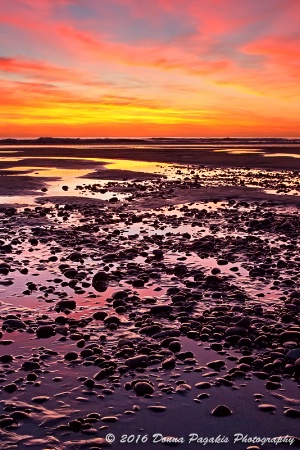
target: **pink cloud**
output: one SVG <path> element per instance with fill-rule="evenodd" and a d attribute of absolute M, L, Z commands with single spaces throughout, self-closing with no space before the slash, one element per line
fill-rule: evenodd
<path fill-rule="evenodd" d="M 246 53 L 264 56 L 266 60 L 266 65 L 268 66 L 269 70 L 281 75 L 284 73 L 289 76 L 299 79 L 300 71 L 300 37 L 285 37 L 269 36 L 251 43 L 243 47 L 243 49 Z"/>
<path fill-rule="evenodd" d="M 133 46 L 124 43 L 107 41 L 106 36 L 96 36 L 88 32 L 79 31 L 69 26 L 61 26 L 59 29 L 64 38 L 68 38 L 75 51 L 79 52 L 79 45 L 82 51 L 89 52 L 92 57 L 102 61 L 109 61 L 130 66 L 152 67 L 164 70 L 180 70 L 189 74 L 203 74 L 217 72 L 227 67 L 230 62 L 225 60 L 207 61 L 178 46 L 173 46 L 154 44 L 147 42 L 142 42 L 137 46 Z"/>
<path fill-rule="evenodd" d="M 0 71 L 15 74 L 20 74 L 28 76 L 35 76 L 49 80 L 64 81 L 81 82 L 86 78 L 81 74 L 77 73 L 72 69 L 65 68 L 60 66 L 52 65 L 45 62 L 38 61 L 32 60 L 28 60 L 21 58 L 17 59 L 13 58 L 0 57 Z"/>

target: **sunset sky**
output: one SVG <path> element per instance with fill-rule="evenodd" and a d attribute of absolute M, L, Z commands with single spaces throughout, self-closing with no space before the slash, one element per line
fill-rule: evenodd
<path fill-rule="evenodd" d="M 195 136 L 300 136 L 300 0 L 0 0 L 0 137 L 71 136 Z"/>

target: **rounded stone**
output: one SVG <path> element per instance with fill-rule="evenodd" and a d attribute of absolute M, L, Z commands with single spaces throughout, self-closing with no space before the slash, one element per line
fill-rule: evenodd
<path fill-rule="evenodd" d="M 275 405 L 269 404 L 262 404 L 258 405 L 258 408 L 262 411 L 267 412 L 271 412 L 275 411 L 276 407 Z"/>
<path fill-rule="evenodd" d="M 70 351 L 72 352 L 69 352 L 64 355 L 64 359 L 68 361 L 73 361 L 77 359 L 78 358 L 78 354 L 76 352 Z"/>
<path fill-rule="evenodd" d="M 300 410 L 292 409 L 294 408 L 290 408 L 288 409 L 283 413 L 288 417 L 295 418 L 300 418 Z"/>
<path fill-rule="evenodd" d="M 41 325 L 43 326 L 39 326 L 36 331 L 36 334 L 38 338 L 49 338 L 55 335 L 56 334 L 54 328 L 50 325 Z"/>
<path fill-rule="evenodd" d="M 103 311 L 98 311 L 93 314 L 93 319 L 98 320 L 104 320 L 108 315 L 108 313 Z"/>
<path fill-rule="evenodd" d="M 232 412 L 228 406 L 224 405 L 218 405 L 217 407 L 213 409 L 212 414 L 213 415 L 217 417 L 224 417 L 232 415 Z"/>
<path fill-rule="evenodd" d="M 134 390 L 137 396 L 153 395 L 154 389 L 149 383 L 145 382 L 137 382 L 134 386 Z"/>
<path fill-rule="evenodd" d="M 76 309 L 76 302 L 75 300 L 63 299 L 65 300 L 60 300 L 56 305 L 58 308 L 63 309 L 69 309 L 71 310 Z"/>

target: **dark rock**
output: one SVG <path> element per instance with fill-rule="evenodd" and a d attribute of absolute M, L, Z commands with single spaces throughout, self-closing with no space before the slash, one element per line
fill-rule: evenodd
<path fill-rule="evenodd" d="M 12 362 L 13 360 L 13 356 L 11 355 L 1 355 L 0 358 L 0 362 L 4 364 L 8 364 Z"/>
<path fill-rule="evenodd" d="M 163 250 L 159 249 L 154 249 L 153 251 L 153 255 L 157 258 L 162 258 L 164 254 Z"/>
<path fill-rule="evenodd" d="M 251 320 L 249 316 L 246 316 L 242 318 L 236 323 L 237 328 L 238 327 L 240 327 L 249 328 L 251 324 Z"/>
<path fill-rule="evenodd" d="M 40 364 L 38 362 L 32 361 L 25 361 L 22 365 L 22 369 L 26 371 L 30 371 L 40 369 Z"/>
<path fill-rule="evenodd" d="M 173 272 L 177 277 L 181 277 L 187 274 L 188 270 L 186 266 L 183 264 L 177 264 L 174 268 Z"/>
<path fill-rule="evenodd" d="M 71 431 L 78 433 L 77 432 L 81 431 L 83 424 L 84 423 L 79 420 L 71 420 L 68 425 Z"/>
<path fill-rule="evenodd" d="M 176 359 L 173 357 L 171 357 L 167 359 L 162 362 L 162 366 L 164 369 L 168 369 L 169 370 L 174 369 L 176 363 Z"/>
<path fill-rule="evenodd" d="M 215 360 L 217 361 L 212 361 L 208 363 L 207 362 L 207 366 L 213 369 L 218 370 L 219 370 L 224 367 L 226 363 L 224 362 L 226 361 L 219 360 Z"/>
<path fill-rule="evenodd" d="M 267 381 L 266 384 L 266 388 L 269 390 L 274 390 L 278 389 L 282 386 L 281 383 L 276 382 L 272 381 Z"/>
<path fill-rule="evenodd" d="M 126 359 L 125 361 L 125 365 L 129 367 L 130 369 L 134 369 L 138 367 L 145 367 L 148 359 L 148 356 L 146 355 L 139 355 L 134 357 Z"/>
<path fill-rule="evenodd" d="M 246 336 L 247 334 L 247 329 L 243 327 L 234 326 L 234 327 L 227 328 L 225 332 L 225 336 L 230 336 L 234 335 L 241 336 Z"/>
<path fill-rule="evenodd" d="M 36 396 L 38 397 L 34 397 L 30 400 L 34 403 L 36 403 L 41 404 L 46 402 L 51 399 L 49 398 L 51 397 L 45 396 Z"/>
<path fill-rule="evenodd" d="M 14 419 L 14 420 L 18 422 L 18 421 L 25 420 L 30 418 L 30 414 L 24 411 L 13 411 L 10 415 L 10 417 Z"/>
<path fill-rule="evenodd" d="M 300 332 L 298 331 L 285 331 L 280 334 L 280 340 L 283 342 L 296 340 L 300 340 Z"/>
<path fill-rule="evenodd" d="M 198 389 L 208 389 L 212 387 L 212 384 L 209 382 L 200 382 L 196 384 L 195 383 L 195 387 Z"/>
<path fill-rule="evenodd" d="M 295 418 L 300 418 L 300 410 L 292 409 L 294 408 L 290 408 L 288 409 L 283 413 L 288 417 Z"/>
<path fill-rule="evenodd" d="M 179 330 L 171 329 L 173 330 L 168 330 L 160 331 L 160 332 L 153 335 L 153 338 L 156 339 L 168 337 L 176 337 L 180 336 L 180 332 Z"/>
<path fill-rule="evenodd" d="M 165 305 L 161 304 L 162 305 L 156 305 L 151 307 L 150 309 L 150 313 L 155 315 L 158 314 L 163 314 L 172 312 L 173 308 L 173 307 L 169 305 Z"/>
<path fill-rule="evenodd" d="M 38 327 L 36 331 L 36 334 L 38 338 L 49 338 L 55 335 L 56 333 L 54 329 L 51 325 L 42 325 Z"/>
<path fill-rule="evenodd" d="M 69 352 L 64 355 L 64 359 L 68 361 L 73 361 L 77 359 L 78 358 L 78 354 L 76 352 L 70 351 L 72 352 Z"/>
<path fill-rule="evenodd" d="M 159 325 L 148 325 L 150 326 L 143 327 L 139 330 L 140 334 L 144 334 L 150 336 L 154 335 L 156 333 L 160 332 L 161 328 Z"/>
<path fill-rule="evenodd" d="M 219 405 L 212 411 L 212 415 L 216 416 L 217 417 L 223 417 L 232 415 L 232 412 L 228 406 L 224 405 Z"/>
<path fill-rule="evenodd" d="M 10 328 L 14 330 L 21 329 L 25 329 L 26 327 L 26 325 L 22 320 L 18 319 L 5 319 L 2 325 L 2 329 L 6 330 L 4 329 Z"/>
<path fill-rule="evenodd" d="M 179 341 L 172 341 L 169 345 L 168 347 L 170 351 L 174 352 L 172 353 L 176 353 L 180 352 L 181 348 L 181 345 Z"/>
<path fill-rule="evenodd" d="M 140 279 L 136 278 L 138 279 L 134 279 L 132 282 L 132 286 L 136 288 L 140 288 L 144 287 L 144 280 Z"/>
<path fill-rule="evenodd" d="M 17 385 L 14 383 L 10 383 L 12 384 L 5 385 L 3 389 L 4 391 L 8 393 L 12 393 L 16 391 L 17 389 Z"/>
<path fill-rule="evenodd" d="M 10 417 L 4 417 L 0 419 L 0 428 L 5 428 L 13 425 L 14 423 L 15 425 L 15 421 Z"/>
<path fill-rule="evenodd" d="M 114 324 L 118 326 L 119 326 L 121 322 L 120 318 L 117 316 L 107 316 L 106 318 L 105 316 L 104 323 L 107 326 L 111 326 L 109 325 Z"/>
<path fill-rule="evenodd" d="M 75 279 L 78 275 L 78 273 L 76 269 L 69 268 L 63 271 L 63 275 L 67 278 L 71 279 Z"/>
<path fill-rule="evenodd" d="M 56 305 L 58 308 L 63 309 L 69 309 L 71 310 L 76 309 L 76 302 L 75 300 L 67 299 L 62 299 L 64 300 L 60 300 Z"/>
<path fill-rule="evenodd" d="M 299 357 L 300 359 L 300 348 L 295 348 L 293 349 L 288 351 L 286 355 L 284 356 L 289 360 L 294 361 L 298 359 Z"/>
<path fill-rule="evenodd" d="M 93 314 L 93 318 L 96 320 L 104 320 L 108 315 L 108 313 L 103 311 L 98 311 Z"/>
<path fill-rule="evenodd" d="M 154 389 L 152 385 L 146 382 L 138 382 L 134 385 L 134 389 L 137 396 L 153 395 Z"/>

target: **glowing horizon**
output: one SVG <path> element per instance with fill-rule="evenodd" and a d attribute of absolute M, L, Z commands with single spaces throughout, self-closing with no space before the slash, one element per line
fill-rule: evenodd
<path fill-rule="evenodd" d="M 13 137 L 59 136 L 64 137 L 160 137 L 298 137 L 300 133 L 300 91 L 298 82 L 300 73 L 299 31 L 300 3 L 293 0 L 265 0 L 261 3 L 247 0 L 139 0 L 111 0 L 107 3 L 96 0 L 0 0 L 1 11 L 0 22 L 0 83 L 1 105 L 0 138 Z"/>

